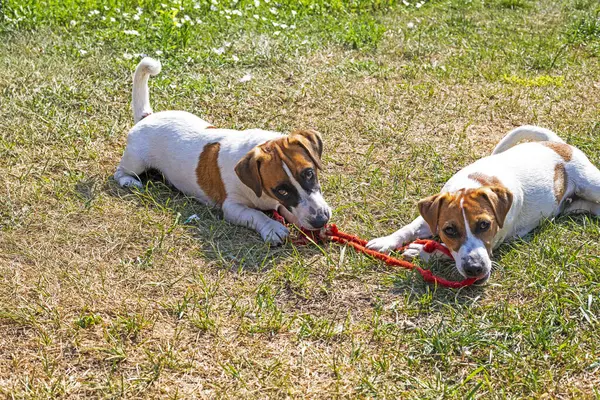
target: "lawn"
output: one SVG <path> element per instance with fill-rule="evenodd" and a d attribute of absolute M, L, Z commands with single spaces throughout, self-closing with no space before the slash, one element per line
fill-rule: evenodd
<path fill-rule="evenodd" d="M 596 0 L 370 0 L 155 0 L 3 0 L 0 29 L 0 394 L 15 398 L 600 398 L 600 220 L 585 215 L 547 221 L 524 240 L 502 246 L 493 259 L 497 265 L 487 285 L 456 290 L 426 285 L 418 274 L 395 269 L 336 244 L 268 248 L 255 233 L 223 221 L 219 212 L 177 192 L 158 173 L 149 175 L 143 192 L 121 189 L 112 178 L 133 120 L 130 107 L 131 75 L 142 54 L 161 59 L 164 71 L 149 83 L 154 110 L 179 109 L 191 111 L 217 126 L 240 129 L 257 127 L 285 132 L 310 127 L 322 132 L 325 148 L 321 180 L 325 196 L 334 210 L 332 223 L 368 239 L 390 233 L 417 215 L 416 201 L 437 191 L 456 170 L 489 153 L 507 131 L 524 123 L 549 127 L 600 165 L 600 6 Z M 446 266 L 428 265 L 456 279 L 456 273 Z"/>

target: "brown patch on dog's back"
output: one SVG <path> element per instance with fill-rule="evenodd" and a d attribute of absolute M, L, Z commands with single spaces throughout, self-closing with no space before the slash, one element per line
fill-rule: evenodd
<path fill-rule="evenodd" d="M 205 145 L 201 154 L 200 154 L 196 172 L 197 183 L 207 196 L 217 204 L 221 205 L 226 200 L 226 191 L 221 176 L 220 170 L 218 164 L 218 157 L 220 149 L 220 143 L 213 143 Z"/>
<path fill-rule="evenodd" d="M 491 176 L 479 172 L 473 173 L 472 173 L 467 177 L 478 182 L 483 186 L 502 186 L 502 182 L 496 177 L 495 176 Z"/>
<path fill-rule="evenodd" d="M 572 157 L 573 149 L 567 144 L 563 143 L 546 141 L 547 142 L 541 142 L 539 143 L 551 149 L 555 152 L 561 157 L 562 157 L 565 162 L 569 162 Z"/>
<path fill-rule="evenodd" d="M 565 167 L 563 163 L 559 163 L 555 166 L 554 175 L 554 192 L 557 203 L 560 203 L 564 197 L 567 190 L 567 184 L 568 182 Z"/>

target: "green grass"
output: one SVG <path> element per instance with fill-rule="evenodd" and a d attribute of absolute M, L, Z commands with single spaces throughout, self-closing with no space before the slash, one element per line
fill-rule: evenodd
<path fill-rule="evenodd" d="M 389 233 L 416 216 L 416 201 L 435 192 L 461 167 L 489 153 L 506 131 L 520 124 L 539 124 L 553 129 L 600 165 L 600 39 L 598 3 L 591 0 L 438 0 L 421 2 L 308 0 L 296 1 L 216 1 L 4 0 L 0 22 L 0 264 L 0 330 L 4 357 L 0 357 L 0 393 L 11 398 L 322 398 L 600 398 L 600 224 L 593 216 L 564 217 L 547 222 L 524 240 L 502 246 L 494 258 L 499 265 L 486 286 L 453 291 L 424 284 L 418 274 L 394 269 L 338 245 L 267 248 L 252 231 L 223 222 L 221 213 L 175 191 L 157 175 L 151 175 L 144 192 L 124 191 L 111 179 L 132 123 L 130 96 L 131 74 L 142 53 L 162 59 L 164 71 L 151 81 L 151 100 L 155 110 L 184 108 L 220 126 L 241 129 L 256 127 L 286 132 L 306 126 L 320 130 L 325 142 L 322 188 L 334 211 L 333 221 L 347 231 L 369 238 Z M 432 266 L 446 275 L 457 277 L 448 265 Z M 195 213 L 200 220 L 185 222 Z"/>

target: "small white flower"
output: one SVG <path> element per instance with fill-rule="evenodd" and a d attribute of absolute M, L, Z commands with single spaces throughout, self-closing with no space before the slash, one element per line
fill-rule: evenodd
<path fill-rule="evenodd" d="M 253 16 L 254 19 L 259 20 L 260 19 L 259 15 L 255 14 Z"/>
<path fill-rule="evenodd" d="M 142 14 L 143 13 L 143 9 L 141 7 L 137 7 L 136 9 L 138 13 L 138 14 Z"/>
<path fill-rule="evenodd" d="M 292 10 L 291 12 L 292 16 L 296 16 L 297 15 L 297 11 L 296 10 Z"/>
<path fill-rule="evenodd" d="M 182 23 L 178 22 L 177 21 L 174 25 L 178 28 L 180 28 L 182 25 Z"/>
<path fill-rule="evenodd" d="M 276 36 L 280 35 L 281 32 L 279 31 L 275 31 L 273 34 Z"/>
<path fill-rule="evenodd" d="M 88 15 L 88 16 L 92 16 L 97 15 L 101 12 L 98 10 L 91 10 Z"/>
<path fill-rule="evenodd" d="M 413 29 L 415 28 L 415 24 L 413 22 L 409 22 L 407 25 L 407 26 L 409 29 Z"/>
<path fill-rule="evenodd" d="M 211 0 L 211 3 L 214 5 L 218 5 L 219 4 L 217 0 Z"/>
<path fill-rule="evenodd" d="M 230 18 L 231 20 L 231 16 L 230 15 L 226 15 L 225 18 L 229 20 Z"/>
<path fill-rule="evenodd" d="M 127 60 L 131 60 L 133 57 L 134 56 L 128 53 L 124 53 L 123 56 L 124 59 Z"/>
<path fill-rule="evenodd" d="M 80 55 L 84 56 L 85 55 L 88 53 L 86 50 L 82 49 L 79 50 Z"/>
<path fill-rule="evenodd" d="M 421 2 L 416 4 L 416 8 L 418 9 L 422 7 L 424 3 Z"/>
<path fill-rule="evenodd" d="M 107 11 L 111 10 L 110 9 L 109 7 L 105 6 L 104 5 L 104 10 Z"/>
<path fill-rule="evenodd" d="M 78 23 L 74 20 L 71 20 L 70 23 L 71 26 L 74 26 Z"/>
<path fill-rule="evenodd" d="M 221 55 L 225 52 L 225 48 L 223 47 L 219 47 L 221 48 L 212 48 L 212 51 L 217 54 L 220 55 Z"/>
<path fill-rule="evenodd" d="M 296 29 L 296 25 L 294 24 L 290 26 L 290 29 Z"/>
<path fill-rule="evenodd" d="M 125 18 L 126 18 L 130 15 L 128 13 L 124 13 L 121 15 Z"/>
<path fill-rule="evenodd" d="M 139 21 L 140 20 L 140 16 L 137 14 L 133 16 L 133 18 L 135 21 Z"/>
<path fill-rule="evenodd" d="M 114 22 L 112 23 L 116 22 L 116 19 L 113 17 L 111 17 L 110 20 L 110 22 Z"/>
<path fill-rule="evenodd" d="M 261 17 L 262 22 L 263 21 L 267 21 L 267 19 L 265 17 Z"/>
<path fill-rule="evenodd" d="M 239 80 L 240 83 L 244 83 L 249 81 L 251 80 L 253 76 L 251 74 L 247 74 L 245 75 L 240 79 Z"/>
<path fill-rule="evenodd" d="M 260 5 L 260 0 L 254 0 L 254 3 L 255 7 L 259 7 Z"/>
<path fill-rule="evenodd" d="M 167 4 L 161 3 L 161 7 L 163 8 L 167 8 L 169 6 Z"/>
<path fill-rule="evenodd" d="M 239 10 L 234 10 L 233 9 L 232 14 L 236 15 L 241 16 L 243 15 L 241 11 Z"/>
<path fill-rule="evenodd" d="M 103 15 L 101 18 L 102 21 L 105 21 L 106 19 L 105 15 L 104 17 Z"/>
<path fill-rule="evenodd" d="M 232 43 L 233 42 L 224 42 L 224 47 L 231 47 Z"/>
<path fill-rule="evenodd" d="M 280 27 L 284 29 L 288 28 L 288 25 L 283 23 L 279 25 L 281 26 Z"/>
<path fill-rule="evenodd" d="M 182 18 L 186 21 L 191 21 L 191 17 L 190 19 L 189 15 L 184 15 L 184 18 Z"/>
<path fill-rule="evenodd" d="M 138 31 L 136 30 L 123 30 L 124 34 L 129 35 L 139 36 L 140 35 Z"/>
<path fill-rule="evenodd" d="M 403 4 L 406 6 L 410 6 L 410 3 L 408 1 L 404 0 L 403 0 Z"/>
<path fill-rule="evenodd" d="M 280 24 L 276 22 L 272 22 L 273 26 L 278 27 L 280 26 Z"/>
<path fill-rule="evenodd" d="M 276 9 L 273 7 L 272 6 L 269 10 L 272 14 L 276 15 L 278 13 L 277 9 Z"/>
<path fill-rule="evenodd" d="M 239 57 L 235 55 L 233 55 L 232 58 L 234 62 L 238 62 L 239 61 Z"/>
<path fill-rule="evenodd" d="M 161 54 L 162 56 L 163 52 L 162 50 L 157 50 L 156 49 L 155 54 L 160 56 Z"/>
<path fill-rule="evenodd" d="M 195 24 L 202 24 L 202 20 L 198 18 L 195 22 L 197 23 Z"/>
<path fill-rule="evenodd" d="M 218 9 L 213 5 L 211 5 L 210 10 L 213 11 L 217 11 Z"/>
<path fill-rule="evenodd" d="M 196 9 L 200 9 L 201 6 L 197 3 L 195 4 L 194 4 L 193 8 Z"/>

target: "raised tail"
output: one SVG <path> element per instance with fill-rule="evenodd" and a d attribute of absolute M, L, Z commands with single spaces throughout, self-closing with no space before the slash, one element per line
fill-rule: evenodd
<path fill-rule="evenodd" d="M 134 116 L 134 122 L 136 123 L 146 116 L 152 113 L 152 109 L 150 105 L 148 84 L 149 76 L 154 76 L 161 72 L 161 62 L 149 57 L 144 57 L 136 68 L 133 78 L 132 103 L 132 107 Z"/>
<path fill-rule="evenodd" d="M 511 148 L 523 140 L 538 141 L 550 141 L 554 142 L 565 143 L 556 133 L 548 129 L 536 126 L 528 125 L 524 125 L 509 132 L 497 145 L 491 155 L 501 153 Z"/>

